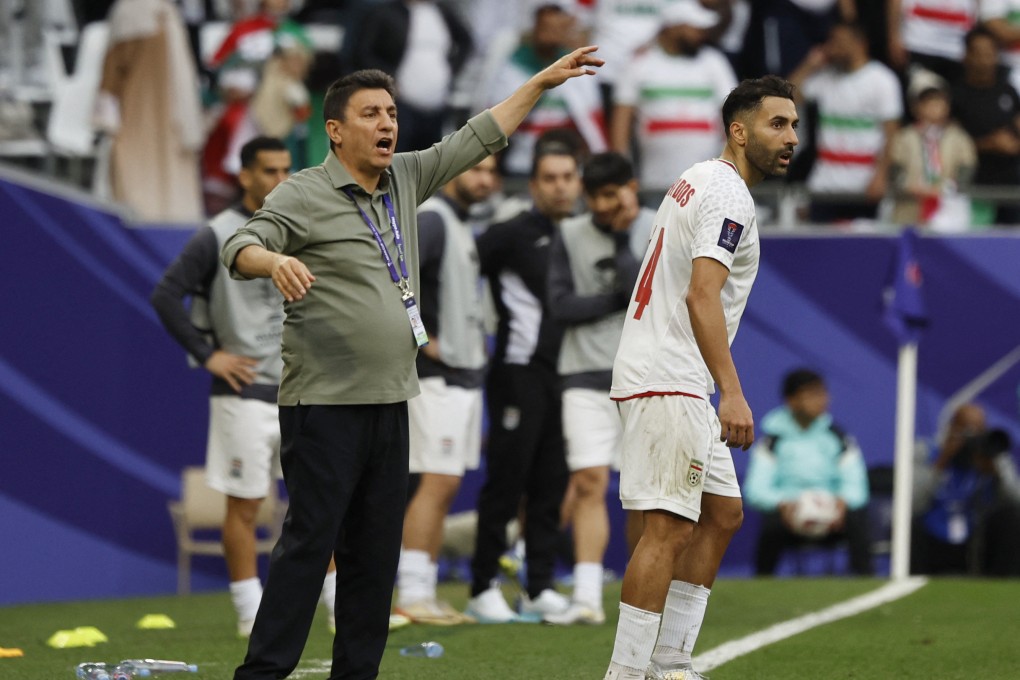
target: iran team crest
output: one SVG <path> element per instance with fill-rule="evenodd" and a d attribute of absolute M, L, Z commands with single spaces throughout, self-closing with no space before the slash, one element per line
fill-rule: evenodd
<path fill-rule="evenodd" d="M 704 462 L 696 459 L 692 459 L 687 475 L 687 482 L 692 487 L 697 487 L 702 483 Z"/>

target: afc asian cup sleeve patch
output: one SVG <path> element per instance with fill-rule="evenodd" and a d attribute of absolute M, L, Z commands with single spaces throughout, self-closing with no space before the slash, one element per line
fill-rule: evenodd
<path fill-rule="evenodd" d="M 722 227 L 719 239 L 717 245 L 725 249 L 734 254 L 745 226 L 725 217 Z"/>

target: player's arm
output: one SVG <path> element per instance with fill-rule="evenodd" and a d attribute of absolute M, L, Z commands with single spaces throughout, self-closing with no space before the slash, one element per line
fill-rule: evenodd
<path fill-rule="evenodd" d="M 218 247 L 215 234 L 210 227 L 204 227 L 195 233 L 175 259 L 167 268 L 150 295 L 150 301 L 165 329 L 198 363 L 204 363 L 216 350 L 191 322 L 188 311 L 184 303 L 185 298 L 207 293 L 216 273 Z"/>
<path fill-rule="evenodd" d="M 575 325 L 594 321 L 619 310 L 626 309 L 628 301 L 627 297 L 616 292 L 587 295 L 578 294 L 574 285 L 569 256 L 561 235 L 557 233 L 550 247 L 549 262 L 547 277 L 547 301 L 550 314 L 556 321 L 569 325 Z"/>
<path fill-rule="evenodd" d="M 212 345 L 192 323 L 184 303 L 184 298 L 209 291 L 219 268 L 217 239 L 212 229 L 207 227 L 196 232 L 179 255 L 168 268 L 150 296 L 150 301 L 164 326 L 174 339 L 199 363 L 212 374 L 226 381 L 232 389 L 239 392 L 243 385 L 251 384 L 255 378 L 256 360 L 227 352 Z"/>
<path fill-rule="evenodd" d="M 753 416 L 744 396 L 730 351 L 725 317 L 721 297 L 722 288 L 729 274 L 728 268 L 717 260 L 707 257 L 698 257 L 693 260 L 693 268 L 690 286 L 685 300 L 691 320 L 693 332 L 701 354 L 720 392 L 720 398 L 718 414 L 721 426 L 721 439 L 729 446 L 747 450 L 754 441 L 754 429 Z"/>

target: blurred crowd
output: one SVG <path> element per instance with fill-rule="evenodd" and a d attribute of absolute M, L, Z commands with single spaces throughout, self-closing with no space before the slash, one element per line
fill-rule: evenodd
<path fill-rule="evenodd" d="M 76 121 L 101 139 L 96 148 L 76 153 L 96 158 L 94 186 L 131 207 L 142 220 L 197 222 L 237 199 L 238 149 L 259 134 L 285 139 L 297 169 L 319 163 L 329 148 L 320 120 L 322 95 L 332 80 L 357 68 L 379 68 L 397 78 L 400 119 L 399 151 L 426 148 L 479 110 L 499 101 L 533 74 L 578 44 L 597 44 L 606 64 L 596 79 L 581 79 L 545 95 L 500 158 L 500 170 L 512 188 L 513 178 L 526 176 L 537 137 L 556 129 L 584 155 L 614 149 L 633 159 L 650 203 L 686 166 L 719 153 L 724 135 L 717 113 L 722 99 L 739 80 L 768 73 L 783 75 L 799 86 L 801 144 L 788 182 L 806 189 L 796 207 L 800 221 L 822 223 L 874 220 L 954 231 L 977 225 L 1020 223 L 1020 201 L 1011 202 L 1020 172 L 1020 0 L 472 0 L 41 0 L 1 0 L 0 13 L 0 156 L 19 139 L 45 136 L 54 144 Z M 92 82 L 73 103 L 60 108 L 56 84 Z M 48 130 L 32 113 L 50 99 Z"/>

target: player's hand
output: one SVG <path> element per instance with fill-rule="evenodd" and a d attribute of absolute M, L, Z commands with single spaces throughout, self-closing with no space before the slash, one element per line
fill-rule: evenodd
<path fill-rule="evenodd" d="M 745 451 L 754 443 L 754 424 L 752 411 L 741 393 L 733 396 L 725 394 L 721 394 L 718 413 L 721 426 L 721 433 L 720 440 L 726 443 L 730 448 L 740 448 Z"/>
<path fill-rule="evenodd" d="M 640 207 L 636 192 L 630 187 L 625 185 L 620 187 L 618 194 L 620 204 L 616 214 L 611 223 L 611 229 L 615 232 L 624 232 L 628 231 L 631 225 L 638 216 Z"/>
<path fill-rule="evenodd" d="M 603 59 L 591 55 L 597 50 L 597 46 L 585 46 L 576 49 L 570 53 L 562 57 L 536 75 L 537 82 L 545 89 L 557 87 L 571 78 L 587 75 L 593 75 L 597 72 L 591 67 L 599 67 L 605 63 Z"/>
<path fill-rule="evenodd" d="M 271 277 L 274 284 L 289 303 L 303 298 L 315 280 L 315 278 L 304 264 L 294 257 L 279 255 L 272 266 Z"/>
<path fill-rule="evenodd" d="M 226 381 L 235 392 L 240 392 L 243 386 L 252 384 L 256 376 L 254 368 L 259 362 L 253 358 L 232 354 L 222 350 L 216 350 L 207 359 L 204 366 L 210 373 Z"/>
<path fill-rule="evenodd" d="M 847 506 L 845 500 L 841 498 L 836 498 L 838 512 L 836 517 L 830 525 L 829 530 L 830 532 L 834 533 L 842 531 L 845 525 L 847 509 Z"/>
<path fill-rule="evenodd" d="M 786 528 L 792 531 L 794 526 L 794 513 L 796 505 L 793 501 L 784 501 L 779 503 L 778 509 L 781 521 Z"/>

